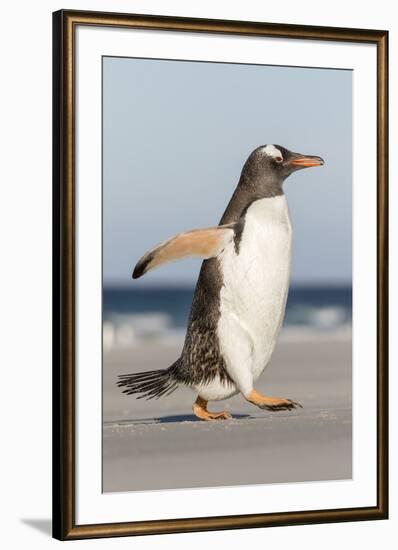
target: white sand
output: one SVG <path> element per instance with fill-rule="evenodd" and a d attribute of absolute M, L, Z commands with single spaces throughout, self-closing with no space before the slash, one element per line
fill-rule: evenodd
<path fill-rule="evenodd" d="M 168 367 L 178 356 L 181 347 L 147 343 L 129 350 L 104 353 L 103 446 L 103 491 L 123 491 L 316 480 L 351 479 L 351 343 L 350 339 L 313 337 L 302 342 L 281 339 L 270 364 L 257 384 L 257 389 L 267 394 L 291 398 L 300 402 L 304 408 L 290 412 L 267 412 L 254 407 L 238 395 L 224 402 L 210 403 L 210 410 L 230 410 L 234 419 L 209 423 L 198 421 L 192 416 L 191 407 L 196 396 L 189 390 L 178 390 L 169 397 L 147 401 L 125 396 L 115 384 L 117 374 Z"/>

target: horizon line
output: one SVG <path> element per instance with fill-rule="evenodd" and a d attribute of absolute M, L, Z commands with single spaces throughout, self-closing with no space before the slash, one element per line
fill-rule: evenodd
<path fill-rule="evenodd" d="M 111 282 L 102 284 L 103 290 L 131 290 L 135 291 L 142 290 L 165 289 L 179 289 L 194 290 L 196 283 L 183 282 L 179 283 L 175 282 L 155 283 L 147 283 L 139 285 L 130 285 L 126 283 Z M 352 287 L 352 281 L 303 281 L 305 282 L 299 281 L 290 283 L 290 288 L 326 288 L 324 287 L 333 288 Z"/>

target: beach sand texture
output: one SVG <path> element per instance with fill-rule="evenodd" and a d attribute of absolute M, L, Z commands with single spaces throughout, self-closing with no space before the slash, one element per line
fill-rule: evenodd
<path fill-rule="evenodd" d="M 115 384 L 118 374 L 168 367 L 179 356 L 180 344 L 165 345 L 158 342 L 145 342 L 129 349 L 105 351 L 103 360 L 103 491 L 107 492 L 204 487 L 346 479 L 352 477 L 351 358 L 351 338 L 324 335 L 307 338 L 281 338 L 269 365 L 256 385 L 256 389 L 268 395 L 287 397 L 300 402 L 304 408 L 288 412 L 270 412 L 261 410 L 248 403 L 239 395 L 225 401 L 209 403 L 209 410 L 229 410 L 234 418 L 230 420 L 207 422 L 199 421 L 192 414 L 191 407 L 196 395 L 188 389 L 177 390 L 170 396 L 156 400 L 138 400 L 133 396 L 125 396 Z"/>

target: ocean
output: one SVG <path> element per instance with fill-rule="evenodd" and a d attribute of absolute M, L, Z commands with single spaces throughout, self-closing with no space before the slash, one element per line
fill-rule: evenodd
<path fill-rule="evenodd" d="M 125 347 L 140 339 L 155 338 L 160 339 L 174 335 L 181 337 L 186 326 L 190 310 L 194 288 L 184 287 L 160 287 L 133 289 L 105 287 L 103 293 L 104 346 L 110 348 L 117 344 Z M 352 286 L 292 286 L 289 292 L 283 330 L 302 328 L 321 333 L 337 331 L 351 326 L 352 314 Z"/>

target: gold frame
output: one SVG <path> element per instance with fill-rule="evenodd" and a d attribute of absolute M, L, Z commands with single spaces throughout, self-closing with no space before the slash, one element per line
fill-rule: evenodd
<path fill-rule="evenodd" d="M 388 517 L 388 266 L 388 31 L 229 21 L 157 16 L 71 11 L 61 10 L 53 14 L 53 133 L 54 137 L 53 154 L 53 315 L 53 536 L 59 540 L 245 528 L 361 520 L 384 519 Z M 240 35 L 369 43 L 377 45 L 377 176 L 378 202 L 377 299 L 378 303 L 377 382 L 378 409 L 377 430 L 377 506 L 373 507 L 217 517 L 206 517 L 89 525 L 76 525 L 74 510 L 75 474 L 74 470 L 75 422 L 74 397 L 74 338 L 75 316 L 74 267 L 74 56 L 75 30 L 78 25 L 89 25 L 147 29 L 233 34 Z"/>

